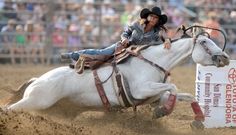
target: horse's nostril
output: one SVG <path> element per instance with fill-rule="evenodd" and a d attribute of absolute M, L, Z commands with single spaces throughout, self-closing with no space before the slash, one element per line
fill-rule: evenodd
<path fill-rule="evenodd" d="M 225 64 L 225 65 L 229 65 L 230 62 L 228 58 L 226 56 L 223 60 Z"/>

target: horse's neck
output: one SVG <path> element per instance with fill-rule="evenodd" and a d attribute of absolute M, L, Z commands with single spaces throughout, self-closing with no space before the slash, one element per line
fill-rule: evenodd
<path fill-rule="evenodd" d="M 143 51 L 142 55 L 146 58 L 152 61 L 165 69 L 169 71 L 179 64 L 182 61 L 186 58 L 192 53 L 193 45 L 193 39 L 191 38 L 187 38 L 189 39 L 181 39 L 175 42 L 173 42 L 170 49 L 164 49 L 162 45 L 158 46 L 153 46 Z"/>

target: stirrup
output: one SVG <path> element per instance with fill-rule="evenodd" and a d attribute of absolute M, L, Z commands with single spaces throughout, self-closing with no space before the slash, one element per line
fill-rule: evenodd
<path fill-rule="evenodd" d="M 85 58 L 82 56 L 81 55 L 75 64 L 75 69 L 78 74 L 82 74 L 84 70 Z"/>

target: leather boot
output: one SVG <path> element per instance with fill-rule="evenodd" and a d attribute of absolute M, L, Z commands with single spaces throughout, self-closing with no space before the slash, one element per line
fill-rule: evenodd
<path fill-rule="evenodd" d="M 61 55 L 61 59 L 70 59 L 71 58 L 69 53 L 62 53 Z"/>
<path fill-rule="evenodd" d="M 72 69 L 76 68 L 75 67 L 75 65 L 71 63 L 70 62 L 69 67 Z"/>
<path fill-rule="evenodd" d="M 75 64 L 75 69 L 78 74 L 82 74 L 84 70 L 85 58 L 82 56 L 80 56 L 80 57 Z"/>

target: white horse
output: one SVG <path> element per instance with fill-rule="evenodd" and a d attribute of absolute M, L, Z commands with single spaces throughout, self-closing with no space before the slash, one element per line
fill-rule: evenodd
<path fill-rule="evenodd" d="M 54 69 L 44 74 L 38 78 L 29 81 L 23 86 L 26 88 L 22 99 L 8 107 L 8 109 L 15 110 L 39 110 L 48 108 L 63 98 L 67 98 L 81 106 L 87 106 L 102 107 L 103 104 L 96 88 L 93 74 L 91 70 L 85 70 L 83 74 L 79 74 L 74 70 L 66 66 Z M 190 102 L 196 115 L 195 120 L 204 121 L 203 115 L 198 104 L 196 105 L 195 97 L 187 93 L 177 93 L 177 89 L 175 85 L 171 83 L 162 83 L 165 75 L 163 71 L 136 57 L 132 57 L 127 62 L 116 65 L 128 83 L 130 92 L 135 99 L 146 99 L 152 97 L 155 99 L 145 103 L 148 104 L 157 101 L 155 108 L 154 115 L 159 117 L 170 114 L 175 104 L 175 100 Z M 186 58 L 192 54 L 193 61 L 204 66 L 212 66 L 221 67 L 229 64 L 228 55 L 224 52 L 209 38 L 203 35 L 200 35 L 195 38 L 183 38 L 173 42 L 170 49 L 164 49 L 162 45 L 151 46 L 146 49 L 141 51 L 141 55 L 150 61 L 158 65 L 167 71 L 170 71 Z M 105 93 L 111 106 L 119 106 L 121 105 L 114 88 L 114 83 L 112 78 L 109 78 L 103 85 Z M 98 75 L 102 81 L 106 80 L 113 71 L 113 66 L 106 66 L 98 69 Z"/>

